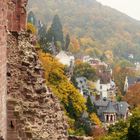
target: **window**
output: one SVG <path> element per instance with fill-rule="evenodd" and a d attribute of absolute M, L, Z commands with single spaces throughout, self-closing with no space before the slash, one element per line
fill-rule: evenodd
<path fill-rule="evenodd" d="M 100 89 L 102 89 L 102 85 L 100 85 Z"/>
<path fill-rule="evenodd" d="M 13 121 L 10 121 L 10 128 L 14 129 Z"/>

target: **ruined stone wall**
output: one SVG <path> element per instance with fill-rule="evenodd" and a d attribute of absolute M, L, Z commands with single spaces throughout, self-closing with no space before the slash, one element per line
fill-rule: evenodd
<path fill-rule="evenodd" d="M 42 67 L 37 54 L 33 46 L 29 42 L 29 36 L 26 34 L 21 34 L 18 39 L 13 36 L 9 34 L 9 38 L 7 39 L 6 29 L 12 32 L 16 32 L 20 34 L 19 30 L 20 31 L 25 29 L 26 19 L 26 11 L 25 7 L 27 3 L 27 0 L 0 0 L 0 139 L 9 140 L 67 140 L 67 125 L 66 121 L 65 116 L 58 100 L 48 89 L 44 78 L 44 71 Z M 8 47 L 6 42 L 6 41 L 8 41 Z M 8 58 L 8 64 L 7 61 L 7 56 Z"/>
<path fill-rule="evenodd" d="M 6 32 L 7 16 L 7 0 L 0 0 L 0 131 L 2 132 L 0 132 L 4 139 L 5 138 L 6 140 L 6 125 L 7 127 L 6 122 Z"/>
<path fill-rule="evenodd" d="M 7 111 L 8 117 L 8 140 L 17 140 L 18 138 L 21 140 L 67 140 L 67 125 L 65 117 L 62 109 L 58 100 L 51 92 L 46 86 L 46 83 L 44 77 L 44 71 L 42 67 L 37 54 L 34 47 L 29 42 L 29 36 L 26 34 L 19 35 L 18 44 L 16 40 L 13 36 L 9 36 L 8 43 L 8 73 L 7 71 L 8 79 L 8 101 L 7 105 L 8 113 Z"/>

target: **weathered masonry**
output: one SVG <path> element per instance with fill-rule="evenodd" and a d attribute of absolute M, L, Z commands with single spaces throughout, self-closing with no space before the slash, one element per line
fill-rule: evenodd
<path fill-rule="evenodd" d="M 7 91 L 6 90 L 6 60 L 7 62 L 6 57 L 6 32 L 7 16 L 7 0 L 0 0 L 0 131 L 2 132 L 0 132 L 3 137 L 6 138 L 6 128 L 7 130 L 6 125 L 7 127 L 6 118 L 6 95 Z"/>
<path fill-rule="evenodd" d="M 26 25 L 25 27 L 26 23 L 26 10 L 27 0 L 8 0 L 8 16 L 7 14 L 8 20 L 8 27 L 9 31 L 16 32 L 18 32 L 25 29 Z"/>
<path fill-rule="evenodd" d="M 27 2 L 27 0 L 0 0 L 0 136 L 1 136 L 5 139 L 7 139 L 7 116 L 6 112 L 7 112 L 6 106 L 7 98 L 7 86 L 6 73 L 7 57 L 6 53 L 7 39 L 7 32 L 8 30 L 12 32 L 18 32 L 25 29 L 26 21 L 26 9 L 25 9 Z"/>

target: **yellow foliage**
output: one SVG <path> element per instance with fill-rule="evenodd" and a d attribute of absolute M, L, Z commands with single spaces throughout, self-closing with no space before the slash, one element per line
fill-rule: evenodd
<path fill-rule="evenodd" d="M 97 113 L 92 113 L 90 116 L 90 120 L 97 125 L 101 126 L 101 122 L 96 114 Z"/>
<path fill-rule="evenodd" d="M 94 41 L 89 37 L 83 37 L 85 38 L 80 38 L 80 44 L 83 46 L 88 46 L 86 45 L 90 46 L 93 46 L 94 45 Z"/>
<path fill-rule="evenodd" d="M 113 54 L 111 50 L 107 50 L 106 52 L 105 50 L 105 54 L 108 59 L 113 59 Z"/>
<path fill-rule="evenodd" d="M 73 106 L 77 116 L 82 114 L 81 113 L 85 110 L 86 110 L 85 102 L 86 102 L 84 98 L 79 92 L 70 82 L 64 74 L 64 65 L 60 64 L 52 55 L 46 53 L 46 54 L 40 51 L 39 54 L 40 60 L 42 61 L 45 71 L 45 75 L 48 87 L 49 86 L 53 92 L 61 101 L 64 105 L 66 107 L 70 106 L 69 105 L 69 100 L 71 100 Z"/>
<path fill-rule="evenodd" d="M 94 49 L 90 47 L 86 49 L 85 50 L 85 54 L 90 55 L 92 55 L 94 53 Z"/>
<path fill-rule="evenodd" d="M 70 47 L 71 48 L 69 48 L 72 53 L 74 53 L 74 54 L 79 52 L 80 50 L 80 45 L 78 39 L 74 38 L 71 39 Z"/>
<path fill-rule="evenodd" d="M 34 25 L 30 23 L 27 23 L 27 31 L 31 32 L 32 34 L 36 34 L 37 32 L 37 31 Z"/>

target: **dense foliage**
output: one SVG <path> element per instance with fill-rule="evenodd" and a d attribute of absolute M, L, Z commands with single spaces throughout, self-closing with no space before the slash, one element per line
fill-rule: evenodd
<path fill-rule="evenodd" d="M 97 77 L 96 71 L 91 65 L 87 63 L 80 62 L 76 64 L 74 68 L 73 77 L 74 78 L 80 77 L 84 77 L 88 79 L 88 80 L 95 81 L 96 81 Z"/>
<path fill-rule="evenodd" d="M 131 66 L 129 65 L 128 64 L 123 62 L 123 64 L 121 63 L 115 65 L 113 71 L 113 77 L 118 88 L 118 92 L 121 92 L 122 95 L 126 94 L 124 92 L 124 88 L 125 80 L 126 76 L 135 76 L 135 74 L 136 74 L 134 70 L 129 68 L 130 67 L 125 67 L 127 66 Z"/>
<path fill-rule="evenodd" d="M 140 23 L 137 21 L 115 10 L 108 7 L 102 5 L 95 0 L 57 0 L 59 1 L 53 0 L 42 0 L 40 3 L 40 0 L 30 0 L 29 3 L 29 9 L 33 11 L 37 17 L 37 18 L 42 20 L 43 22 L 48 24 L 48 28 L 49 27 L 55 14 L 58 14 L 63 24 L 64 29 L 64 33 L 70 32 L 70 36 L 74 36 L 72 37 L 77 38 L 81 46 L 90 48 L 90 49 L 86 51 L 91 53 L 95 55 L 96 51 L 92 48 L 97 48 L 99 53 L 101 49 L 102 50 L 111 50 L 116 58 L 117 57 L 122 58 L 129 59 L 128 56 L 130 54 L 134 54 L 134 60 L 140 60 L 140 54 L 139 56 L 140 48 Z M 82 48 L 79 50 L 83 53 L 87 52 Z M 85 40 L 84 42 L 83 44 L 83 40 Z"/>
<path fill-rule="evenodd" d="M 31 23 L 27 23 L 27 30 L 29 33 L 36 34 L 37 32 L 36 27 Z"/>
<path fill-rule="evenodd" d="M 125 100 L 133 107 L 139 106 L 140 104 L 140 83 L 139 83 L 132 85 L 127 92 L 124 97 L 124 101 Z"/>
<path fill-rule="evenodd" d="M 74 118 L 79 117 L 84 110 L 86 110 L 85 101 L 85 100 L 79 92 L 75 88 L 70 82 L 64 74 L 64 66 L 57 61 L 54 57 L 49 54 L 44 54 L 46 53 L 39 52 L 39 55 L 45 69 L 45 73 L 48 86 L 50 87 L 54 94 L 56 94 L 60 100 L 63 104 L 66 110 L 69 115 L 70 116 Z"/>
<path fill-rule="evenodd" d="M 140 108 L 136 108 L 133 112 L 133 115 L 129 118 L 131 119 L 125 120 L 127 121 L 121 120 L 117 123 L 116 124 L 109 127 L 108 135 L 107 136 L 102 138 L 101 140 L 139 140 L 140 138 Z"/>
<path fill-rule="evenodd" d="M 45 74 L 47 85 L 52 91 L 59 99 L 63 105 L 66 113 L 68 117 L 68 122 L 70 126 L 69 131 L 70 134 L 79 135 L 86 135 L 90 133 L 91 131 L 91 123 L 101 126 L 101 123 L 99 119 L 95 113 L 96 111 L 93 104 L 92 105 L 91 101 L 89 97 L 87 101 L 86 100 L 73 85 L 68 79 L 65 74 L 65 66 L 59 63 L 51 54 L 45 53 L 40 50 L 38 53 L 39 53 L 40 60 L 42 61 L 45 70 Z M 82 117 L 84 112 L 86 112 L 86 109 L 89 114 L 88 115 L 85 119 Z"/>

